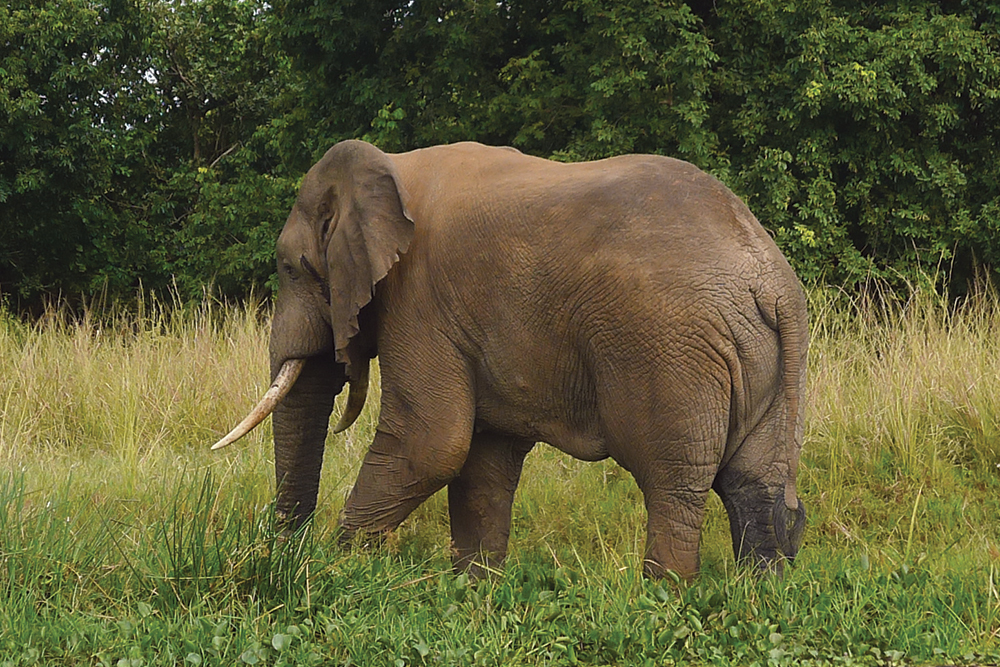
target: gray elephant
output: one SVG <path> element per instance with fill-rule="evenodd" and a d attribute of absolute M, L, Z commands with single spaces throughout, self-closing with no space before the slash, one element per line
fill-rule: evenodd
<path fill-rule="evenodd" d="M 362 141 L 345 141 L 332 147 L 307 174 L 277 244 L 278 291 L 270 341 L 272 386 L 256 409 L 215 448 L 237 439 L 273 411 L 278 512 L 293 526 L 302 523 L 316 507 L 322 458 L 335 396 L 349 383 L 348 404 L 336 431 L 349 427 L 364 406 L 370 359 L 380 357 L 382 396 L 378 427 L 339 520 L 345 535 L 391 532 L 427 497 L 447 485 L 455 564 L 460 567 L 498 566 L 506 554 L 513 498 L 525 456 L 536 442 L 546 442 L 583 461 L 611 457 L 633 475 L 644 497 L 647 516 L 646 573 L 657 577 L 669 569 L 688 579 L 697 573 L 700 532 L 707 495 L 713 488 L 725 503 L 737 559 L 780 572 L 782 557 L 794 558 L 801 541 L 806 512 L 796 492 L 795 478 L 802 438 L 808 327 L 804 292 L 785 258 L 746 206 L 720 182 L 686 162 L 659 156 L 637 155 L 566 165 L 510 150 L 466 142 L 389 155 Z"/>

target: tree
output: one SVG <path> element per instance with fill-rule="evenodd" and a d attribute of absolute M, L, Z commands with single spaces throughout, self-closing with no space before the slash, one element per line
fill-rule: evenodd
<path fill-rule="evenodd" d="M 266 3 L 255 0 L 202 0 L 195 2 L 159 0 L 60 0 L 56 2 L 15 1 L 0 9 L 0 103 L 5 121 L 0 121 L 0 200 L 4 233 L 0 251 L 0 290 L 29 306 L 56 292 L 71 299 L 98 290 L 125 295 L 141 284 L 152 289 L 180 288 L 183 296 L 197 295 L 213 280 L 223 293 L 241 296 L 271 275 L 273 241 L 290 202 L 296 177 L 285 170 L 279 136 L 290 83 L 286 59 L 269 47 Z"/>
<path fill-rule="evenodd" d="M 389 150 L 401 150 L 460 138 L 510 144 L 534 154 L 568 160 L 587 159 L 627 152 L 668 153 L 712 171 L 746 199 L 804 277 L 853 284 L 872 277 L 915 279 L 944 263 L 960 286 L 979 266 L 998 267 L 1000 196 L 996 157 L 1000 63 L 996 9 L 987 2 L 846 3 L 835 1 L 725 3 L 636 0 L 510 0 L 487 4 L 471 0 L 352 2 L 277 0 L 281 40 L 315 93 L 303 100 L 320 131 L 314 135 L 313 158 L 336 139 L 362 136 Z"/>
<path fill-rule="evenodd" d="M 273 246 L 292 201 L 299 173 L 290 173 L 285 163 L 291 161 L 284 137 L 284 126 L 295 118 L 295 89 L 286 57 L 270 45 L 274 17 L 263 0 L 199 0 L 195 2 L 155 2 L 156 19 L 150 51 L 161 107 L 160 128 L 151 151 L 156 186 L 145 191 L 142 204 L 148 216 L 166 235 L 157 251 L 163 279 L 168 277 L 184 296 L 199 295 L 210 282 L 220 294 L 241 297 L 266 283 L 273 270 Z"/>
<path fill-rule="evenodd" d="M 721 4 L 710 30 L 731 38 L 716 41 L 720 64 L 713 87 L 713 127 L 725 138 L 733 170 L 731 183 L 769 228 L 805 278 L 857 282 L 872 276 L 915 279 L 917 272 L 934 273 L 939 265 L 953 273 L 959 290 L 979 265 L 1000 267 L 1000 167 L 994 150 L 1000 141 L 1000 48 L 996 10 L 985 3 L 838 3 L 827 0 L 808 0 L 791 6 L 776 2 Z"/>
<path fill-rule="evenodd" d="M 183 297 L 200 295 L 207 284 L 223 295 L 240 297 L 272 276 L 273 244 L 302 174 L 337 140 L 362 137 L 391 152 L 462 139 L 513 145 L 528 153 L 563 160 L 591 159 L 628 152 L 664 153 L 691 161 L 715 174 L 745 199 L 804 277 L 852 285 L 874 277 L 914 280 L 943 266 L 958 291 L 977 270 L 1000 272 L 1000 128 L 1000 10 L 985 0 L 870 3 L 829 0 L 718 2 L 697 0 L 106 0 L 10 0 L 0 10 L 0 291 L 30 306 L 47 294 L 81 295 L 100 289 L 123 295 L 138 287 L 179 289 Z"/>
<path fill-rule="evenodd" d="M 142 165 L 135 159 L 122 159 L 127 150 L 122 144 L 129 128 L 143 124 L 152 110 L 143 75 L 148 66 L 140 27 L 147 24 L 142 8 L 129 2 L 110 2 L 102 6 L 78 0 L 51 2 L 17 0 L 0 7 L 0 148 L 0 202 L 3 212 L 3 241 L 0 245 L 0 290 L 26 298 L 54 290 L 79 291 L 93 288 L 95 279 L 117 280 L 116 271 L 123 265 L 142 261 L 129 250 L 142 245 L 145 230 L 133 228 L 114 194 L 130 190 Z M 108 268 L 100 276 L 93 271 L 95 264 Z"/>
<path fill-rule="evenodd" d="M 704 100 L 715 56 L 695 14 L 682 2 L 624 0 L 613 3 L 594 0 L 481 3 L 475 0 L 364 3 L 281 0 L 275 3 L 282 43 L 315 92 L 303 101 L 325 129 L 317 135 L 320 147 L 346 137 L 365 137 L 389 150 L 401 150 L 437 143 L 467 139 L 512 144 L 530 153 L 581 160 L 632 151 L 679 152 L 711 163 L 715 139 L 704 123 L 708 111 Z"/>

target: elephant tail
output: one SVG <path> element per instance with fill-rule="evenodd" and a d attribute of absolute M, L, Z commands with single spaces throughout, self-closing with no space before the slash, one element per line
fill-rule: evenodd
<path fill-rule="evenodd" d="M 800 287 L 793 298 L 779 299 L 777 304 L 778 328 L 782 351 L 782 383 L 786 409 L 784 429 L 784 436 L 788 449 L 789 474 L 785 487 L 785 505 L 790 510 L 798 509 L 799 502 L 796 493 L 796 479 L 802 445 L 804 440 L 808 342 L 808 317 L 805 296 Z"/>
<path fill-rule="evenodd" d="M 805 295 L 796 280 L 790 290 L 785 290 L 769 299 L 763 299 L 757 294 L 757 305 L 767 325 L 777 332 L 779 340 L 780 358 L 780 379 L 782 396 L 785 409 L 781 430 L 780 441 L 785 447 L 788 472 L 784 489 L 784 506 L 792 512 L 799 510 L 800 504 L 796 491 L 796 478 L 802 444 L 804 439 L 806 378 L 808 345 L 808 318 Z"/>
<path fill-rule="evenodd" d="M 793 277 L 791 289 L 769 294 L 770 298 L 763 298 L 761 294 L 755 294 L 758 308 L 766 324 L 779 335 L 780 381 L 784 412 L 779 443 L 785 447 L 788 470 L 782 495 L 776 497 L 772 512 L 772 522 L 778 547 L 787 558 L 794 559 L 800 545 L 806 520 L 806 508 L 797 494 L 796 478 L 804 435 L 806 377 L 808 345 L 808 316 L 804 291 Z"/>

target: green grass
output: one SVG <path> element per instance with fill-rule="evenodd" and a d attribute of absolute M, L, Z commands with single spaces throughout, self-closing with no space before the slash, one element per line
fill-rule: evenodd
<path fill-rule="evenodd" d="M 259 309 L 145 307 L 136 315 L 97 314 L 74 322 L 57 311 L 30 325 L 0 313 L 0 665 L 364 665 L 925 664 L 998 662 L 1000 653 L 1000 303 L 988 295 L 951 309 L 934 295 L 916 292 L 905 299 L 851 299 L 830 289 L 811 291 L 813 326 L 807 436 L 799 480 L 811 516 L 803 551 L 784 579 L 757 581 L 734 567 L 726 517 L 713 495 L 703 533 L 702 574 L 693 585 L 648 581 L 638 574 L 645 529 L 641 498 L 630 476 L 610 462 L 582 464 L 544 446 L 529 454 L 515 506 L 510 558 L 504 570 L 488 581 L 470 582 L 449 569 L 446 498 L 440 493 L 419 509 L 387 544 L 374 551 L 346 551 L 337 547 L 332 528 L 374 428 L 377 386 L 357 426 L 328 442 L 319 512 L 312 529 L 287 541 L 274 538 L 270 503 L 273 482 L 269 421 L 240 444 L 218 454 L 207 448 L 240 418 L 266 389 L 267 320 Z"/>

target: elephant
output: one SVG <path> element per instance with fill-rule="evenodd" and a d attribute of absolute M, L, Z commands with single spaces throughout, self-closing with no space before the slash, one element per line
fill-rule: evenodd
<path fill-rule="evenodd" d="M 507 552 L 513 499 L 526 455 L 536 443 L 547 443 L 580 460 L 611 459 L 632 474 L 644 498 L 647 522 L 644 574 L 692 579 L 699 569 L 700 534 L 709 490 L 717 492 L 728 514 L 735 557 L 760 572 L 779 572 L 800 548 L 806 515 L 795 485 L 802 441 L 809 323 L 804 289 L 776 244 L 743 202 L 715 178 L 683 160 L 655 155 L 628 155 L 588 162 L 562 163 L 524 154 L 516 149 L 464 142 L 390 154 L 360 140 L 338 142 L 308 171 L 276 245 L 278 281 L 269 345 L 272 386 L 246 419 L 214 447 L 229 445 L 273 412 L 277 511 L 287 526 L 299 527 L 316 508 L 322 459 L 335 397 L 348 385 L 347 404 L 334 432 L 350 427 L 365 403 L 371 359 L 379 358 L 382 394 L 377 429 L 337 522 L 344 539 L 390 533 L 425 499 L 446 486 L 454 566 L 478 574 L 501 565 Z"/>

